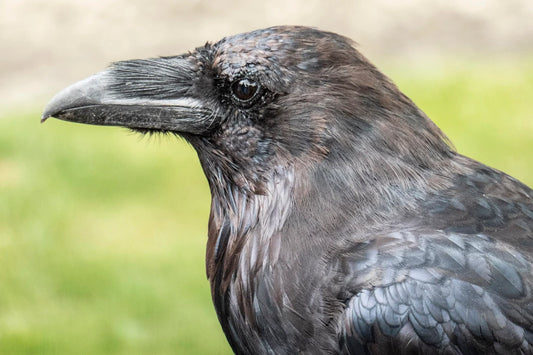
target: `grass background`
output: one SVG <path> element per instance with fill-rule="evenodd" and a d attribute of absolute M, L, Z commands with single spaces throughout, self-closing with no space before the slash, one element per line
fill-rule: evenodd
<path fill-rule="evenodd" d="M 204 269 L 204 260 L 209 204 L 209 192 L 194 151 L 183 142 L 171 137 L 142 137 L 122 129 L 75 125 L 51 119 L 44 125 L 39 124 L 40 108 L 36 107 L 25 112 L 13 112 L 0 122 L 0 354 L 229 354 L 230 350 L 218 324 L 211 300 Z M 421 68 L 393 65 L 381 65 L 405 93 L 413 99 L 447 134 L 460 152 L 513 175 L 525 183 L 533 186 L 533 169 L 530 165 L 533 148 L 533 121 L 531 116 L 533 92 L 533 61 L 522 59 L 517 61 L 452 63 Z"/>

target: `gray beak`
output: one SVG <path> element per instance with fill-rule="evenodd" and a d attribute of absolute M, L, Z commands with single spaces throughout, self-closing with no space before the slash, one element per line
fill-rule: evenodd
<path fill-rule="evenodd" d="M 199 99 L 194 97 L 194 77 L 196 73 L 188 60 L 180 57 L 119 62 L 106 70 L 78 82 L 66 88 L 53 97 L 44 110 L 41 120 L 43 122 L 52 117 L 67 121 L 96 125 L 119 126 L 142 130 L 165 131 L 203 135 L 212 125 L 215 116 Z"/>

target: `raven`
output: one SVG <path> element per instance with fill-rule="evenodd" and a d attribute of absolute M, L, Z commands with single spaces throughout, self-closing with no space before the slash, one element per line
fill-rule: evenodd
<path fill-rule="evenodd" d="M 121 126 L 142 132 L 165 132 L 182 136 L 196 149 L 212 193 L 206 257 L 207 273 L 218 318 L 234 352 L 238 354 L 445 354 L 504 354 L 533 353 L 533 191 L 516 179 L 457 153 L 437 126 L 380 71 L 359 53 L 347 37 L 306 27 L 280 26 L 227 37 L 183 55 L 117 62 L 103 71 L 62 90 L 46 107 L 41 120 L 51 117 L 86 124 Z"/>

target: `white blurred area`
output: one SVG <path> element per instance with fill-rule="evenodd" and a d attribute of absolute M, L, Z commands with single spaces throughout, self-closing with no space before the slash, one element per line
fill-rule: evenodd
<path fill-rule="evenodd" d="M 259 28 L 283 24 L 306 25 L 343 34 L 355 40 L 362 52 L 373 60 L 394 60 L 411 65 L 436 58 L 466 57 L 487 60 L 503 57 L 531 56 L 533 52 L 533 0 L 425 0 L 321 1 L 313 0 L 229 1 L 113 0 L 107 1 L 85 0 L 0 0 L 0 117 L 7 111 L 26 109 L 30 110 L 44 105 L 51 95 L 72 82 L 102 69 L 111 62 L 126 59 L 178 54 L 202 45 L 207 41 L 216 41 L 224 36 Z"/>

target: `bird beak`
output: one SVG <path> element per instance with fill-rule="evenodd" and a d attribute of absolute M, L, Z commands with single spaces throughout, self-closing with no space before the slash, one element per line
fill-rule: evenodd
<path fill-rule="evenodd" d="M 108 69 L 76 83 L 59 92 L 47 105 L 42 116 L 41 123 L 52 117 L 73 122 L 96 125 L 121 126 L 139 130 L 164 131 L 202 135 L 211 127 L 215 116 L 201 101 L 189 93 L 193 91 L 193 79 L 196 74 L 191 63 L 184 58 L 174 57 L 118 62 Z"/>

